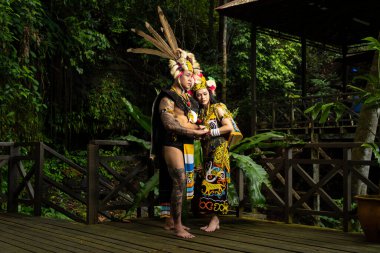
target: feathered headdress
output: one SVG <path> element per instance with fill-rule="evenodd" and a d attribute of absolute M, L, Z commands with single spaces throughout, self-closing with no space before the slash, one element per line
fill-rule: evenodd
<path fill-rule="evenodd" d="M 216 84 L 215 80 L 211 77 L 210 76 L 206 82 L 206 80 L 205 76 L 201 73 L 197 73 L 199 74 L 196 74 L 195 83 L 193 87 L 192 86 L 192 91 L 195 92 L 201 89 L 208 89 L 211 94 L 211 95 L 215 95 L 216 85 Z"/>
<path fill-rule="evenodd" d="M 194 55 L 179 48 L 174 33 L 167 20 L 161 8 L 158 5 L 158 13 L 165 39 L 160 36 L 158 32 L 156 32 L 148 22 L 144 22 L 147 29 L 152 36 L 147 34 L 142 31 L 135 29 L 131 30 L 154 45 L 158 49 L 138 48 L 132 48 L 128 49 L 128 52 L 135 53 L 155 55 L 164 58 L 169 59 L 169 66 L 171 75 L 176 79 L 181 76 L 184 70 L 188 70 L 194 73 L 194 68 L 199 68 L 199 65 L 195 59 Z"/>

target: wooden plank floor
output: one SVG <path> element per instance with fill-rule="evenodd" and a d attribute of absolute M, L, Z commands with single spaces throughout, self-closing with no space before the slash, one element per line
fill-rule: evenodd
<path fill-rule="evenodd" d="M 110 222 L 94 225 L 86 225 L 70 221 L 5 214 L 1 213 L 0 218 L 0 252 L 8 253 L 15 252 L 125 252 L 255 252 L 355 252 L 363 252 L 380 253 L 380 245 L 366 242 L 363 235 L 324 229 L 319 229 L 298 225 L 289 225 L 278 223 L 228 217 L 223 217 L 223 222 L 220 229 L 214 233 L 207 233 L 199 230 L 200 226 L 208 221 L 204 219 L 192 219 L 187 222 L 196 238 L 190 239 L 182 239 L 175 237 L 171 231 L 162 230 L 162 221 L 153 219 L 142 219 L 134 220 L 130 223 Z"/>

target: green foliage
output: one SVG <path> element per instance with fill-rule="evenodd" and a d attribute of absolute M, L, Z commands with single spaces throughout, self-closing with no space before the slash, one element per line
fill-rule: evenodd
<path fill-rule="evenodd" d="M 300 54 L 300 44 L 279 39 L 263 34 L 257 34 L 257 73 L 258 87 L 260 91 L 277 90 L 291 90 L 295 88 L 294 83 L 295 71 L 301 61 Z M 249 81 L 251 78 L 250 59 L 251 37 L 250 25 L 236 21 L 230 21 L 232 29 L 231 34 L 231 42 L 232 40 L 231 52 L 235 52 L 229 56 L 229 64 L 231 73 L 228 75 L 233 77 L 232 82 L 233 84 L 236 77 L 240 80 Z"/>
<path fill-rule="evenodd" d="M 380 164 L 380 154 L 378 145 L 375 143 L 366 143 L 362 144 L 362 146 L 363 148 L 367 148 L 371 149 L 374 155 L 377 160 L 378 164 Z"/>
<path fill-rule="evenodd" d="M 347 111 L 348 107 L 342 103 L 338 101 L 334 102 L 326 103 L 322 102 L 318 102 L 304 111 L 305 115 L 306 114 L 310 113 L 312 117 L 313 120 L 316 120 L 320 114 L 320 116 L 319 123 L 324 124 L 329 118 L 334 116 L 335 123 L 336 122 L 338 122 L 341 118 L 342 117 L 344 112 Z"/>
<path fill-rule="evenodd" d="M 239 199 L 235 186 L 236 185 L 232 182 L 231 181 L 228 185 L 227 190 L 227 196 L 228 204 L 232 207 L 238 207 L 239 205 Z"/>
<path fill-rule="evenodd" d="M 254 162 L 249 156 L 241 155 L 231 152 L 232 162 L 236 163 L 236 167 L 242 170 L 247 181 L 248 194 L 250 198 L 252 206 L 256 206 L 263 207 L 265 202 L 265 198 L 261 193 L 261 186 L 263 183 L 269 186 L 270 184 L 267 173 L 264 168 L 260 165 Z"/>
<path fill-rule="evenodd" d="M 159 174 L 157 171 L 147 182 L 143 183 L 135 197 L 132 207 L 131 207 L 126 215 L 126 217 L 129 217 L 132 213 L 136 211 L 136 210 L 141 204 L 141 202 L 145 200 L 148 196 L 151 191 L 155 191 L 153 190 L 158 186 L 159 178 Z"/>
<path fill-rule="evenodd" d="M 353 81 L 358 80 L 363 80 L 367 82 L 367 87 L 364 89 L 351 85 L 347 86 L 354 91 L 359 93 L 360 101 L 366 105 L 373 108 L 379 108 L 380 106 L 380 57 L 378 60 L 378 76 L 368 75 L 364 75 L 355 77 Z M 304 112 L 305 114 L 309 113 L 312 115 L 312 119 L 315 120 L 320 116 L 319 123 L 325 123 L 332 114 L 335 114 L 335 122 L 339 121 L 343 114 L 348 109 L 346 105 L 338 101 L 329 103 L 319 102 L 308 108 Z M 376 50 L 380 53 L 380 41 L 372 37 L 368 37 L 362 40 L 368 41 L 367 48 L 370 50 Z"/>
<path fill-rule="evenodd" d="M 129 117 L 121 100 L 124 95 L 124 91 L 120 84 L 120 80 L 112 76 L 106 76 L 100 83 L 90 91 L 88 101 L 89 99 L 89 109 L 88 113 L 90 118 L 96 122 L 96 124 L 91 124 L 94 133 L 98 133 L 105 130 L 120 129 L 125 129 L 128 127 Z M 84 126 L 79 125 L 77 131 L 81 130 Z M 78 119 L 76 122 L 80 122 Z"/>
<path fill-rule="evenodd" d="M 143 129 L 150 133 L 151 132 L 151 128 L 150 117 L 147 116 L 143 114 L 139 108 L 131 104 L 127 99 L 123 97 L 122 100 L 126 107 L 127 111 L 136 121 Z"/>
<path fill-rule="evenodd" d="M 340 58 L 341 55 L 319 47 L 307 47 L 306 54 L 307 69 L 306 82 L 310 85 L 307 91 L 307 95 L 312 96 L 326 96 L 334 94 L 339 92 L 339 88 L 337 88 L 337 84 L 341 83 L 341 76 L 338 72 L 336 65 L 336 60 Z"/>
<path fill-rule="evenodd" d="M 14 0 L 16 1 L 2 1 L 0 4 L 0 69 L 0 88 L 2 91 L 0 95 L 0 121 L 2 122 L 0 126 L 0 137 L 3 141 L 18 140 L 29 141 L 42 140 L 43 119 L 42 117 L 46 106 L 43 102 L 40 90 L 40 84 L 37 78 L 38 70 L 36 60 L 36 53 L 39 49 L 40 45 L 40 37 L 37 30 L 41 28 L 43 21 L 43 9 L 39 0 L 23 1 Z"/>
<path fill-rule="evenodd" d="M 149 150 L 150 150 L 151 146 L 151 143 L 142 139 L 136 137 L 131 135 L 127 135 L 129 136 L 121 137 L 121 139 L 124 139 L 130 142 L 134 142 L 138 144 L 144 148 L 144 149 Z"/>
<path fill-rule="evenodd" d="M 320 219 L 319 225 L 322 227 L 332 228 L 342 230 L 343 228 L 343 219 L 337 219 L 333 217 L 325 216 L 320 216 L 319 215 Z M 358 229 L 358 221 L 353 219 L 350 219 L 351 227 L 357 232 L 363 232 L 360 228 L 360 226 Z M 333 199 L 334 201 L 341 210 L 343 207 L 343 198 L 339 199 Z M 357 203 L 352 203 L 351 206 L 351 210 L 353 210 L 357 208 Z"/>
<path fill-rule="evenodd" d="M 285 134 L 281 132 L 269 131 L 271 132 L 266 132 L 262 133 L 249 137 L 245 138 L 238 144 L 231 147 L 231 152 L 242 154 L 245 150 L 250 150 L 256 147 L 267 147 L 265 148 L 274 147 L 287 147 L 291 145 L 301 144 L 305 143 L 303 141 L 295 138 L 291 135 Z M 271 142 L 265 142 L 269 140 Z"/>
<path fill-rule="evenodd" d="M 197 167 L 201 165 L 203 160 L 203 155 L 201 143 L 199 140 L 195 140 L 194 143 L 194 166 Z"/>

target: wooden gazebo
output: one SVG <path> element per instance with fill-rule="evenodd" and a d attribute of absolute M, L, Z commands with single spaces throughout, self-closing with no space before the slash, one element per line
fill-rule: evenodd
<path fill-rule="evenodd" d="M 293 40 L 299 40 L 302 45 L 302 76 L 301 80 L 302 90 L 302 96 L 305 97 L 307 89 L 306 76 L 306 46 L 315 44 L 334 49 L 342 54 L 342 59 L 343 69 L 346 69 L 346 59 L 350 49 L 363 42 L 362 39 L 366 37 L 377 37 L 380 29 L 380 1 L 376 0 L 364 0 L 360 1 L 350 0 L 340 1 L 342 0 L 235 0 L 218 7 L 217 11 L 222 15 L 246 21 L 251 22 L 252 26 L 252 73 L 253 79 L 251 88 L 253 96 L 252 107 L 253 114 L 252 128 L 254 133 L 256 129 L 256 108 L 257 104 L 256 95 L 256 31 L 262 31 Z M 344 72 L 342 75 L 343 91 L 345 91 L 347 80 L 347 76 Z"/>

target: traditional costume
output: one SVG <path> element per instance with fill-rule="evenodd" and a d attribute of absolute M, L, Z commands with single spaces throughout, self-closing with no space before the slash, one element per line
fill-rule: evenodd
<path fill-rule="evenodd" d="M 171 75 L 177 80 L 181 87 L 182 93 L 180 94 L 172 87 L 168 89 L 163 89 L 154 101 L 152 111 L 152 131 L 151 138 L 152 144 L 151 153 L 151 157 L 155 157 L 155 161 L 159 168 L 159 199 L 161 207 L 161 217 L 170 217 L 170 205 L 172 189 L 172 180 L 169 174 L 168 169 L 163 156 L 163 146 L 170 146 L 180 149 L 184 155 L 184 164 L 187 180 L 187 199 L 192 199 L 194 192 L 194 153 L 193 138 L 168 131 L 164 126 L 160 115 L 165 112 L 174 113 L 164 110 L 159 112 L 159 105 L 162 98 L 167 97 L 174 101 L 176 107 L 180 108 L 185 113 L 190 123 L 196 123 L 197 119 L 198 103 L 190 96 L 187 93 L 178 80 L 185 69 L 193 73 L 195 68 L 199 68 L 199 65 L 195 59 L 194 55 L 179 48 L 175 36 L 160 7 L 158 7 L 158 13 L 163 30 L 165 39 L 160 36 L 146 21 L 146 27 L 152 36 L 135 29 L 131 29 L 136 33 L 154 45 L 159 50 L 143 48 L 128 49 L 128 52 L 135 53 L 149 54 L 158 56 L 169 59 L 169 66 Z"/>
<path fill-rule="evenodd" d="M 222 120 L 226 118 L 230 119 L 234 123 L 232 115 L 223 103 L 216 103 L 212 104 L 209 101 L 207 108 L 201 108 L 199 114 L 200 123 L 210 129 L 211 137 L 202 141 L 202 145 L 204 164 L 202 174 L 201 197 L 200 195 L 199 207 L 200 211 L 218 214 L 227 214 L 229 209 L 227 197 L 227 190 L 230 179 L 229 143 L 230 134 L 224 135 L 220 135 L 219 129 L 222 125 Z M 211 81 L 207 81 L 200 73 L 198 80 L 198 83 L 194 85 L 193 90 L 195 92 L 201 89 L 208 89 L 210 94 L 210 99 L 216 87 L 215 82 Z M 217 111 L 222 111 L 223 117 Z"/>

